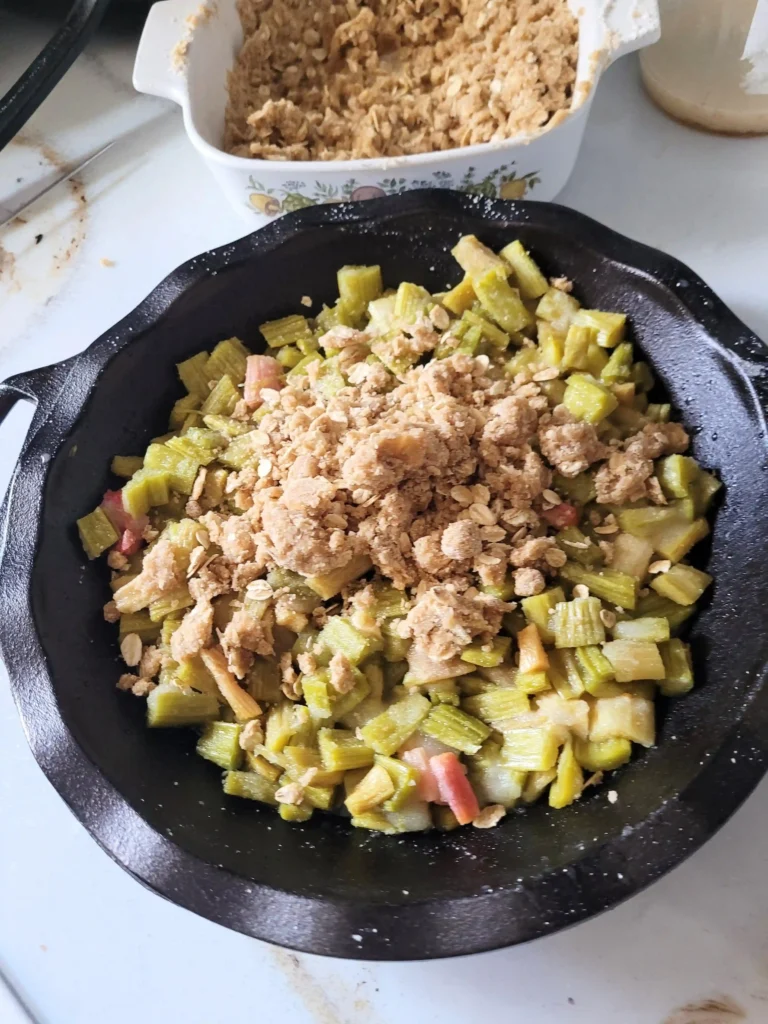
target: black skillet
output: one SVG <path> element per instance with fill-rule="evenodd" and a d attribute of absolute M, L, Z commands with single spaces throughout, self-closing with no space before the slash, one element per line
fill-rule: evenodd
<path fill-rule="evenodd" d="M 753 789 L 768 765 L 768 690 L 763 686 L 766 662 L 765 558 L 768 536 L 765 420 L 767 359 L 761 343 L 688 268 L 556 204 L 501 202 L 431 190 L 357 204 L 320 206 L 289 215 L 236 243 L 198 257 L 171 274 L 139 307 L 78 357 L 11 379 L 0 390 L 0 417 L 18 397 L 37 402 L 37 411 L 2 511 L 3 545 L 0 566 L 0 646 L 34 756 L 65 801 L 106 851 L 139 880 L 172 901 L 238 931 L 304 951 L 352 958 L 415 959 L 471 953 L 525 941 L 560 929 L 622 901 L 665 873 L 709 838 Z M 173 364 L 233 333 L 259 349 L 258 323 L 297 309 L 305 293 L 317 303 L 334 297 L 336 268 L 345 263 L 381 263 L 387 283 L 411 278 L 437 291 L 458 280 L 450 245 L 470 231 L 495 248 L 519 236 L 548 272 L 574 278 L 579 296 L 588 305 L 629 311 L 635 337 L 694 437 L 694 454 L 723 478 L 726 494 L 706 557 L 716 582 L 711 599 L 690 630 L 699 686 L 689 697 L 662 705 L 658 745 L 610 778 L 619 800 L 612 805 L 601 788 L 562 812 L 542 806 L 508 816 L 497 828 L 388 838 L 350 829 L 342 820 L 318 816 L 302 827 L 285 824 L 269 809 L 222 796 L 218 770 L 195 755 L 191 731 L 146 731 L 141 701 L 117 691 L 116 632 L 101 619 L 108 593 L 105 567 L 85 562 L 73 524 L 115 483 L 107 471 L 112 454 L 138 452 L 164 427 L 167 410 L 180 391 Z"/>

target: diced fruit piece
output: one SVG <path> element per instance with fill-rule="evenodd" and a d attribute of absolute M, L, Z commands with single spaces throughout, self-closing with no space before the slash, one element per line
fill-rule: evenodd
<path fill-rule="evenodd" d="M 593 424 L 599 423 L 614 411 L 618 405 L 618 400 L 610 389 L 595 378 L 583 373 L 576 373 L 569 376 L 563 403 L 570 413 L 577 418 Z"/>
<path fill-rule="evenodd" d="M 622 738 L 616 738 L 599 741 L 575 739 L 574 744 L 574 752 L 577 760 L 585 769 L 591 772 L 614 770 L 628 762 L 631 756 L 631 744 L 629 740 Z"/>
<path fill-rule="evenodd" d="M 666 572 L 655 575 L 651 582 L 651 587 L 662 596 L 670 599 L 681 605 L 691 605 L 698 600 L 712 581 L 711 576 L 691 566 L 677 563 Z"/>
<path fill-rule="evenodd" d="M 583 789 L 583 775 L 581 767 L 574 754 L 572 742 L 568 741 L 564 746 L 558 760 L 556 777 L 550 788 L 549 795 L 549 805 L 556 809 L 560 809 L 572 803 L 580 796 Z"/>
<path fill-rule="evenodd" d="M 615 739 L 626 739 L 646 747 L 652 746 L 655 740 L 654 706 L 652 701 L 640 696 L 626 694 L 620 696 L 596 699 L 593 708 L 589 740 L 599 742 Z"/>

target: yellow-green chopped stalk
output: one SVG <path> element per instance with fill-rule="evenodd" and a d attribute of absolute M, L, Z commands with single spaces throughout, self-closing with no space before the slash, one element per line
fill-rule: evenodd
<path fill-rule="evenodd" d="M 662 616 L 666 618 L 669 623 L 671 633 L 676 630 L 693 615 L 696 605 L 682 606 L 652 591 L 647 596 L 640 599 L 635 610 L 638 615 L 657 617 Z"/>
<path fill-rule="evenodd" d="M 137 578 L 138 573 L 122 573 L 114 576 L 110 581 L 110 587 L 113 593 L 133 580 Z"/>
<path fill-rule="evenodd" d="M 642 696 L 625 694 L 619 696 L 597 699 L 593 706 L 589 739 L 596 742 L 622 738 L 646 747 L 652 746 L 655 740 L 654 702 Z"/>
<path fill-rule="evenodd" d="M 362 738 L 365 744 L 377 753 L 391 756 L 416 730 L 431 711 L 432 706 L 428 699 L 419 694 L 412 694 L 393 704 L 384 712 L 371 720 L 361 729 Z"/>
<path fill-rule="evenodd" d="M 520 240 L 516 240 L 503 248 L 499 254 L 511 265 L 521 294 L 525 300 L 537 299 L 546 292 L 549 286 L 545 277 Z"/>
<path fill-rule="evenodd" d="M 367 829 L 373 831 L 377 831 L 387 835 L 394 835 L 398 834 L 398 828 L 385 813 L 371 811 L 357 816 L 352 816 L 351 823 L 353 827 Z"/>
<path fill-rule="evenodd" d="M 529 804 L 536 802 L 551 783 L 556 779 L 557 771 L 554 767 L 545 771 L 535 771 L 529 772 L 526 776 L 526 780 L 523 789 L 522 798 L 524 803 Z"/>
<path fill-rule="evenodd" d="M 312 784 L 304 787 L 304 802 L 312 808 L 324 810 L 329 810 L 333 804 L 335 793 L 335 786 L 322 786 L 313 782 Z"/>
<path fill-rule="evenodd" d="M 559 289 L 549 288 L 541 298 L 536 308 L 536 316 L 552 324 L 555 329 L 564 335 L 574 318 L 580 307 L 578 301 L 571 295 Z"/>
<path fill-rule="evenodd" d="M 520 332 L 534 324 L 533 317 L 524 304 L 518 289 L 510 285 L 505 277 L 499 275 L 495 269 L 490 269 L 481 276 L 473 276 L 473 287 L 484 311 L 502 328 L 508 332 Z"/>
<path fill-rule="evenodd" d="M 354 320 L 358 320 L 365 312 L 370 301 L 377 299 L 381 295 L 383 288 L 381 269 L 378 265 L 365 266 L 345 265 L 337 271 L 337 280 L 340 300 L 348 313 Z"/>
<path fill-rule="evenodd" d="M 302 359 L 304 355 L 298 348 L 292 345 L 286 345 L 277 350 L 275 357 L 280 364 L 285 370 L 289 370 L 295 367 Z M 288 805 L 280 805 L 287 807 Z"/>
<path fill-rule="evenodd" d="M 582 696 L 585 691 L 585 685 L 575 651 L 571 648 L 562 648 L 550 652 L 550 665 L 548 677 L 552 687 L 563 700 L 573 700 Z"/>
<path fill-rule="evenodd" d="M 149 606 L 149 615 L 153 622 L 160 622 L 169 615 L 173 615 L 193 605 L 194 601 L 186 586 L 182 586 L 169 592 L 161 598 L 152 601 Z"/>
<path fill-rule="evenodd" d="M 246 367 L 246 359 L 251 354 L 239 339 L 233 337 L 218 343 L 213 350 L 204 370 L 209 381 L 218 381 L 224 374 L 228 375 L 234 384 L 242 384 L 245 379 Z"/>
<path fill-rule="evenodd" d="M 147 449 L 144 460 L 144 466 L 141 472 L 146 473 L 150 470 L 163 471 L 168 474 L 168 485 L 173 490 L 185 494 L 191 493 L 201 465 L 199 461 L 183 455 L 162 444 L 152 443 Z"/>
<path fill-rule="evenodd" d="M 226 771 L 223 780 L 223 789 L 225 794 L 244 798 L 276 806 L 277 802 L 275 795 L 278 787 L 276 783 L 270 781 L 257 773 L 242 771 Z"/>
<path fill-rule="evenodd" d="M 293 380 L 297 377 L 304 377 L 309 366 L 314 362 L 323 362 L 323 356 L 317 352 L 308 352 L 286 375 L 286 380 Z"/>
<path fill-rule="evenodd" d="M 550 681 L 546 672 L 541 671 L 526 673 L 518 672 L 515 681 L 515 685 L 525 694 L 534 695 L 550 689 Z"/>
<path fill-rule="evenodd" d="M 421 731 L 445 744 L 466 754 L 475 754 L 492 730 L 473 716 L 453 706 L 442 704 L 435 707 L 420 725 Z"/>
<path fill-rule="evenodd" d="M 565 356 L 565 338 L 563 334 L 557 331 L 548 322 L 540 320 L 537 324 L 538 353 L 541 360 L 545 365 L 560 368 Z M 529 349 L 522 349 L 523 353 Z"/>
<path fill-rule="evenodd" d="M 721 488 L 723 484 L 713 475 L 704 471 L 700 471 L 693 487 L 694 502 L 697 516 L 703 516 L 708 510 L 714 497 Z"/>
<path fill-rule="evenodd" d="M 529 698 L 523 690 L 517 687 L 500 687 L 467 697 L 462 702 L 463 709 L 471 715 L 494 728 L 503 731 L 502 725 L 520 715 L 527 714 L 530 710 Z"/>
<path fill-rule="evenodd" d="M 581 309 L 574 315 L 574 323 L 593 328 L 597 334 L 597 343 L 603 348 L 613 348 L 623 340 L 626 323 L 626 314 L 607 312 L 597 310 Z"/>
<path fill-rule="evenodd" d="M 581 584 L 587 587 L 593 595 L 625 609 L 634 609 L 637 601 L 638 580 L 634 577 L 608 568 L 592 571 L 576 563 L 570 561 L 558 571 L 562 577 L 573 584 Z"/>
<path fill-rule="evenodd" d="M 614 350 L 600 374 L 601 381 L 606 384 L 613 385 L 630 381 L 633 358 L 633 345 L 628 342 L 621 342 Z"/>
<path fill-rule="evenodd" d="M 408 613 L 411 603 L 404 591 L 398 589 L 391 585 L 384 582 L 377 582 L 373 584 L 374 601 L 371 607 L 371 613 L 377 621 L 386 619 L 403 617 Z"/>
<path fill-rule="evenodd" d="M 131 479 L 127 481 L 122 490 L 123 507 L 128 514 L 136 518 L 143 516 L 153 507 L 166 504 L 170 497 L 171 474 L 165 470 L 142 468 L 135 473 Z"/>
<path fill-rule="evenodd" d="M 593 568 L 604 561 L 604 556 L 599 547 L 576 526 L 569 526 L 560 531 L 556 536 L 558 546 L 567 554 L 569 558 L 589 568 Z"/>
<path fill-rule="evenodd" d="M 337 595 L 343 588 L 369 571 L 372 567 L 372 563 L 367 555 L 356 555 L 343 567 L 328 574 L 307 578 L 307 585 L 324 600 L 329 600 Z"/>
<path fill-rule="evenodd" d="M 604 645 L 603 653 L 613 666 L 617 682 L 622 683 L 638 680 L 655 680 L 664 678 L 664 666 L 656 643 L 644 641 L 628 640 L 614 640 Z"/>
<path fill-rule="evenodd" d="M 394 309 L 395 318 L 398 323 L 406 325 L 412 325 L 425 314 L 428 308 L 433 302 L 430 294 L 424 287 L 407 282 L 401 282 L 398 287 L 395 298 Z"/>
<path fill-rule="evenodd" d="M 353 817 L 363 814 L 379 806 L 393 795 L 395 791 L 395 785 L 388 771 L 381 764 L 374 764 L 345 800 L 345 805 Z"/>
<path fill-rule="evenodd" d="M 649 403 L 646 411 L 646 415 L 648 419 L 654 422 L 663 423 L 669 422 L 671 415 L 671 407 L 669 403 Z"/>
<path fill-rule="evenodd" d="M 182 690 L 172 682 L 162 683 L 149 693 L 147 700 L 147 725 L 152 728 L 159 727 L 175 727 L 204 724 L 218 717 L 219 705 L 215 696 Z"/>
<path fill-rule="evenodd" d="M 213 677 L 223 698 L 229 704 L 238 722 L 245 722 L 261 716 L 262 711 L 260 706 L 249 693 L 240 687 L 237 681 L 228 668 L 226 659 L 222 651 L 215 649 L 206 649 L 201 652 L 200 656 L 205 666 Z"/>
<path fill-rule="evenodd" d="M 318 642 L 333 655 L 339 653 L 345 655 L 353 665 L 357 665 L 366 658 L 377 651 L 382 650 L 383 643 L 377 636 L 363 633 L 354 626 L 349 619 L 341 616 L 331 616 L 319 634 Z"/>
<path fill-rule="evenodd" d="M 672 639 L 659 645 L 659 648 L 664 666 L 664 679 L 660 681 L 659 686 L 662 694 L 669 697 L 682 695 L 688 692 L 693 688 L 694 680 L 689 646 L 679 639 Z"/>
<path fill-rule="evenodd" d="M 484 584 L 480 587 L 482 592 L 505 602 L 513 599 L 515 595 L 515 584 L 513 575 L 509 573 L 503 583 L 499 585 Z"/>
<path fill-rule="evenodd" d="M 211 379 L 206 372 L 206 367 L 209 357 L 208 352 L 203 351 L 178 364 L 177 369 L 180 378 L 189 393 L 201 399 L 207 397 L 209 390 L 209 383 Z"/>
<path fill-rule="evenodd" d="M 694 458 L 678 454 L 674 454 L 659 460 L 657 467 L 657 475 L 665 495 L 669 498 L 685 498 L 691 496 L 694 484 L 700 472 L 698 464 Z"/>
<path fill-rule="evenodd" d="M 262 754 L 255 752 L 245 752 L 245 761 L 249 770 L 256 773 L 271 782 L 276 783 L 279 779 L 282 773 L 282 768 L 272 763 Z"/>
<path fill-rule="evenodd" d="M 176 630 L 181 626 L 182 615 L 168 617 L 162 621 L 162 625 L 155 623 L 154 625 L 160 638 L 160 644 L 168 654 L 170 650 L 170 645 L 172 637 Z M 134 616 L 124 615 L 121 620 L 125 619 L 126 621 Z M 149 615 L 145 612 L 135 614 L 139 615 Z"/>
<path fill-rule="evenodd" d="M 253 428 L 251 423 L 237 420 L 230 417 L 216 414 L 209 414 L 204 417 L 203 421 L 207 427 L 225 438 L 233 438 L 250 432 Z"/>
<path fill-rule="evenodd" d="M 460 656 L 462 660 L 470 664 L 488 667 L 497 667 L 508 657 L 511 645 L 511 637 L 505 636 L 498 636 L 488 644 L 474 643 L 467 645 L 462 651 Z"/>
<path fill-rule="evenodd" d="M 145 642 L 156 640 L 160 633 L 160 626 L 150 619 L 148 612 L 143 611 L 121 615 L 119 622 L 119 637 L 135 633 Z"/>
<path fill-rule="evenodd" d="M 210 442 L 211 433 L 198 427 L 191 427 L 185 435 L 171 438 L 165 443 L 166 447 L 188 458 L 194 459 L 202 465 L 209 465 L 216 457 L 218 452 L 225 446 L 226 442 L 224 438 L 220 438 L 220 446 L 214 447 Z"/>
<path fill-rule="evenodd" d="M 271 753 L 279 754 L 289 742 L 298 741 L 311 735 L 314 728 L 309 711 L 306 707 L 287 701 L 274 707 L 267 712 L 265 734 L 265 749 Z"/>
<path fill-rule="evenodd" d="M 526 619 L 529 623 L 533 623 L 537 626 L 542 639 L 546 643 L 550 644 L 554 642 L 555 634 L 551 627 L 551 617 L 557 604 L 565 600 L 565 595 L 561 587 L 553 587 L 537 595 L 525 598 L 521 602 L 521 606 Z"/>
<path fill-rule="evenodd" d="M 505 363 L 505 373 L 508 377 L 513 378 L 517 375 L 529 369 L 532 365 L 540 363 L 540 354 L 536 347 L 524 347 Z"/>
<path fill-rule="evenodd" d="M 211 761 L 226 770 L 233 770 L 238 769 L 242 760 L 243 752 L 239 744 L 240 735 L 242 728 L 239 724 L 226 722 L 212 722 L 205 727 L 196 747 L 196 752 L 204 758 Z"/>
<path fill-rule="evenodd" d="M 484 338 L 497 349 L 503 349 L 507 348 L 510 342 L 510 336 L 492 323 L 489 320 L 470 309 L 463 313 L 462 319 L 471 325 L 479 328 Z"/>
<path fill-rule="evenodd" d="M 332 702 L 332 715 L 334 722 L 344 718 L 351 712 L 371 694 L 371 685 L 367 675 L 354 668 L 352 669 L 355 679 L 355 684 L 347 693 L 340 695 Z M 381 697 L 381 690 L 377 696 Z"/>
<path fill-rule="evenodd" d="M 459 823 L 456 817 L 449 807 L 440 805 L 431 805 L 432 817 L 435 828 L 444 832 L 449 832 L 454 830 L 459 827 Z"/>
<path fill-rule="evenodd" d="M 574 754 L 572 742 L 568 741 L 564 746 L 558 759 L 556 777 L 549 789 L 549 805 L 557 810 L 569 805 L 579 798 L 583 789 L 584 782 L 582 769 Z"/>
<path fill-rule="evenodd" d="M 566 478 L 559 474 L 554 474 L 552 486 L 555 491 L 571 502 L 580 505 L 586 505 L 595 499 L 596 495 L 594 480 L 591 474 L 585 472 L 571 478 Z"/>
<path fill-rule="evenodd" d="M 426 692 L 432 704 L 449 704 L 456 707 L 460 706 L 460 695 L 458 685 L 458 681 L 454 679 L 445 679 L 447 680 L 438 681 L 427 685 Z"/>
<path fill-rule="evenodd" d="M 138 471 L 143 467 L 143 457 L 139 456 L 116 456 L 112 459 L 111 466 L 111 471 L 116 475 L 124 478 L 129 479 Z"/>
<path fill-rule="evenodd" d="M 654 533 L 650 538 L 657 553 L 673 562 L 677 562 L 686 556 L 693 546 L 708 535 L 710 531 L 707 521 L 702 517 L 691 522 L 682 521 L 664 526 Z"/>
<path fill-rule="evenodd" d="M 259 434 L 255 431 L 251 431 L 240 436 L 231 439 L 225 450 L 220 453 L 219 461 L 229 468 L 239 470 L 256 461 L 259 455 L 259 447 L 256 439 Z"/>
<path fill-rule="evenodd" d="M 330 399 L 346 386 L 346 379 L 341 371 L 336 357 L 331 357 L 323 361 L 318 372 L 315 385 L 316 389 L 323 397 L 326 401 Z"/>
<path fill-rule="evenodd" d="M 383 803 L 383 810 L 388 811 L 399 811 L 414 797 L 418 780 L 418 773 L 414 768 L 404 762 L 397 759 L 376 754 L 374 761 L 375 765 L 383 767 L 388 774 L 394 786 L 394 793 Z"/>
<path fill-rule="evenodd" d="M 580 370 L 589 371 L 591 366 L 590 353 L 590 346 L 594 343 L 595 333 L 591 328 L 572 323 L 569 327 L 564 340 L 561 367 L 565 370 Z"/>
<path fill-rule="evenodd" d="M 527 773 L 510 767 L 504 762 L 501 745 L 489 738 L 483 745 L 478 753 L 468 758 L 469 780 L 481 806 L 492 804 L 500 804 L 508 809 L 514 806 L 520 798 Z"/>
<path fill-rule="evenodd" d="M 605 628 L 600 616 L 602 605 L 597 597 L 587 597 L 561 602 L 556 605 L 551 623 L 555 636 L 555 644 L 556 648 L 578 647 L 602 643 L 605 639 Z"/>
<path fill-rule="evenodd" d="M 622 532 L 611 538 L 613 549 L 611 561 L 611 569 L 632 576 L 641 581 L 645 578 L 653 553 L 653 545 L 646 539 Z"/>
<path fill-rule="evenodd" d="M 88 558 L 95 559 L 119 540 L 119 535 L 102 508 L 98 507 L 91 513 L 76 521 L 82 545 Z"/>
<path fill-rule="evenodd" d="M 469 276 L 465 276 L 459 284 L 443 295 L 441 304 L 451 313 L 457 316 L 461 316 L 465 310 L 470 309 L 476 298 L 471 280 Z"/>
<path fill-rule="evenodd" d="M 366 743 L 356 738 L 355 733 L 349 730 L 323 728 L 319 730 L 317 738 L 323 766 L 328 771 L 340 770 L 345 771 L 352 769 L 363 768 L 373 764 L 374 752 Z"/>
<path fill-rule="evenodd" d="M 618 405 L 618 400 L 610 389 L 592 376 L 582 373 L 574 373 L 568 379 L 563 403 L 568 411 L 578 419 L 594 424 L 599 423 L 614 411 Z"/>
<path fill-rule="evenodd" d="M 305 822 L 311 818 L 313 813 L 313 808 L 305 803 L 299 804 L 288 804 L 280 803 L 278 806 L 278 815 L 285 821 L 293 823 L 301 823 Z"/>
<path fill-rule="evenodd" d="M 607 771 L 616 769 L 629 761 L 631 756 L 631 744 L 629 740 L 621 738 L 608 739 L 598 742 L 574 738 L 574 753 L 579 764 L 589 772 Z"/>
<path fill-rule="evenodd" d="M 666 572 L 656 575 L 651 582 L 651 587 L 660 595 L 682 605 L 691 605 L 699 599 L 712 581 L 711 576 L 689 565 L 679 563 L 674 565 Z"/>
<path fill-rule="evenodd" d="M 473 674 L 462 677 L 455 681 L 462 696 L 474 696 L 495 689 L 495 684 L 478 674 Z M 514 671 L 514 675 L 519 674 Z"/>
<path fill-rule="evenodd" d="M 580 675 L 586 691 L 593 696 L 607 696 L 616 695 L 617 688 L 613 682 L 615 675 L 611 664 L 598 646 L 587 646 L 577 648 L 574 652 Z"/>
<path fill-rule="evenodd" d="M 306 317 L 299 315 L 291 315 L 261 324 L 259 329 L 269 347 L 274 348 L 290 345 L 296 346 L 300 340 L 312 338 L 312 333 Z"/>
<path fill-rule="evenodd" d="M 323 767 L 319 751 L 313 747 L 290 744 L 283 749 L 281 756 L 285 763 L 286 771 L 293 781 L 298 781 L 305 775 L 308 770 L 313 769 L 315 773 L 312 778 L 312 786 L 321 788 L 334 787 L 343 781 L 344 773 L 340 770 L 329 771 Z"/>
<path fill-rule="evenodd" d="M 506 261 L 480 242 L 474 235 L 467 235 L 462 237 L 451 251 L 453 256 L 472 281 L 490 271 L 494 272 L 503 279 L 507 278 L 510 272 L 510 268 Z"/>
<path fill-rule="evenodd" d="M 509 767 L 524 771 L 546 771 L 556 765 L 558 750 L 558 744 L 556 732 L 549 725 L 511 730 L 505 733 L 502 751 L 503 760 Z"/>
<path fill-rule="evenodd" d="M 332 707 L 331 691 L 328 671 L 319 671 L 311 675 L 302 676 L 302 685 L 305 701 L 314 720 L 330 719 Z"/>
<path fill-rule="evenodd" d="M 669 623 L 665 617 L 640 617 L 635 619 L 631 619 L 617 622 L 613 628 L 613 635 L 615 640 L 647 641 L 653 643 L 658 643 L 669 639 L 670 631 Z"/>
<path fill-rule="evenodd" d="M 680 521 L 680 514 L 672 507 L 648 506 L 646 507 L 619 509 L 617 513 L 617 518 L 622 529 L 632 535 L 649 539 L 661 528 Z"/>
<path fill-rule="evenodd" d="M 224 415 L 230 416 L 241 396 L 231 378 L 225 374 L 219 380 L 206 398 L 201 408 L 201 412 L 203 416 L 211 414 Z"/>
<path fill-rule="evenodd" d="M 300 654 L 311 652 L 316 644 L 319 633 L 318 629 L 306 628 L 298 633 L 292 649 L 292 654 L 295 659 Z"/>

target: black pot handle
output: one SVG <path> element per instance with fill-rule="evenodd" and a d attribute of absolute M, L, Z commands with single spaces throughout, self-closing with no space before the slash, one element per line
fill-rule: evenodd
<path fill-rule="evenodd" d="M 0 151 L 4 148 L 19 131 L 51 91 L 82 51 L 102 19 L 110 0 L 75 0 L 64 23 L 13 86 L 0 100 Z"/>
<path fill-rule="evenodd" d="M 58 363 L 15 375 L 0 383 L 0 425 L 19 400 L 33 402 L 37 408 L 34 422 L 27 439 L 47 417 L 66 380 L 79 357 L 76 356 Z"/>

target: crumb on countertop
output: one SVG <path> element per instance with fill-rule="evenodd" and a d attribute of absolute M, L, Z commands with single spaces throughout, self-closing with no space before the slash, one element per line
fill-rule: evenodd
<path fill-rule="evenodd" d="M 99 262 L 102 267 L 109 268 L 113 267 L 116 265 L 114 260 L 106 257 L 101 257 Z"/>

